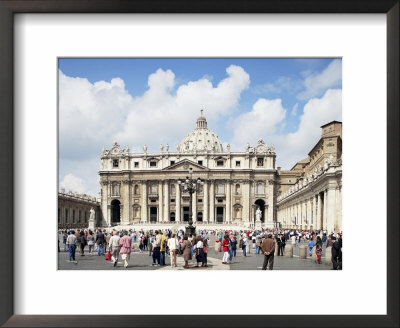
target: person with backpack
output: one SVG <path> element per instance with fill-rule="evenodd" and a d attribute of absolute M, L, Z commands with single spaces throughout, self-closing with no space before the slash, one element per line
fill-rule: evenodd
<path fill-rule="evenodd" d="M 81 231 L 80 234 L 80 255 L 83 256 L 84 256 L 84 249 L 87 244 L 87 240 L 85 235 L 83 231 Z"/>
<path fill-rule="evenodd" d="M 98 229 L 98 232 L 96 236 L 96 240 L 98 252 L 98 256 L 103 255 L 104 255 L 104 251 L 105 237 L 101 229 Z"/>

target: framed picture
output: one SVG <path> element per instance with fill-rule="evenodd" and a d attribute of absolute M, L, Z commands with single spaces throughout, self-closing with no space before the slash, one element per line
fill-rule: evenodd
<path fill-rule="evenodd" d="M 264 2 L 196 3 L 150 1 L 145 3 L 112 1 L 95 1 L 88 3 L 64 1 L 0 1 L 1 43 L 1 92 L 2 123 L 0 141 L 5 155 L 1 157 L 1 199 L 3 212 L 0 224 L 4 244 L 15 246 L 0 248 L 1 257 L 7 265 L 1 267 L 0 323 L 6 326 L 162 326 L 167 322 L 184 326 L 223 325 L 235 314 L 234 326 L 296 326 L 306 318 L 308 326 L 375 326 L 398 326 L 398 268 L 396 235 L 398 230 L 398 154 L 399 106 L 398 85 L 399 1 L 354 1 L 346 3 L 335 1 L 315 1 L 304 3 L 293 0 Z M 308 58 L 312 57 L 339 58 L 343 61 L 344 123 L 344 185 L 343 230 L 350 235 L 345 242 L 345 253 L 349 259 L 338 277 L 330 270 L 321 275 L 299 271 L 252 271 L 237 275 L 231 270 L 203 274 L 171 271 L 161 278 L 160 271 L 117 271 L 113 277 L 106 271 L 87 271 L 57 270 L 54 253 L 43 239 L 53 240 L 54 227 L 60 223 L 51 216 L 57 217 L 57 155 L 63 152 L 57 145 L 58 114 L 57 101 L 58 59 L 76 57 L 169 57 L 217 57 L 221 58 L 274 57 Z M 60 306 L 70 294 L 87 294 L 95 296 L 98 291 L 104 293 L 106 301 L 117 295 L 130 304 L 100 309 L 90 304 Z M 167 306 L 145 307 L 159 289 L 163 295 L 189 300 L 177 309 Z M 106 165 L 124 165 L 114 159 L 120 149 L 114 144 L 103 151 Z M 132 211 L 132 218 L 122 216 L 123 208 L 119 207 L 119 212 L 112 210 L 107 220 L 133 220 L 147 214 Z M 268 215 L 254 207 L 254 225 L 268 222 Z M 379 174 L 371 174 L 371 166 L 379 166 L 377 158 L 387 165 Z M 69 23 L 67 13 L 103 13 L 108 15 L 75 16 Z M 63 66 L 63 76 L 72 80 L 78 76 Z M 379 247 L 368 252 L 368 248 L 359 250 L 360 243 L 366 247 L 378 241 Z M 334 15 L 315 16 L 309 14 L 379 14 L 367 16 Z M 121 188 L 111 185 L 110 193 L 117 197 Z M 206 128 L 207 120 L 201 114 L 197 123 Z M 39 235 L 41 246 L 36 249 L 31 243 Z M 157 221 L 158 206 L 155 211 L 146 213 Z M 270 299 L 275 299 L 266 309 L 262 302 Z M 222 157 L 216 159 L 216 165 L 225 165 Z M 300 296 L 295 304 L 286 301 Z M 262 165 L 269 162 L 260 162 L 260 155 L 255 164 Z M 234 13 L 239 15 L 214 15 L 219 13 Z M 86 218 L 77 213 L 77 220 Z M 64 14 L 54 16 L 39 13 Z M 193 147 L 190 143 L 181 149 Z M 201 307 L 192 307 L 200 301 Z M 352 40 L 358 39 L 357 48 Z M 203 212 L 198 221 L 204 220 Z M 225 305 L 225 299 L 233 302 Z M 165 144 L 160 151 L 165 152 Z M 157 157 L 152 160 L 157 165 Z"/>

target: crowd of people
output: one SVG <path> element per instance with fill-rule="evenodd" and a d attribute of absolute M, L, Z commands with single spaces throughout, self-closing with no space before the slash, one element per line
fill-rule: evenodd
<path fill-rule="evenodd" d="M 152 260 L 151 266 L 166 266 L 166 259 L 169 255 L 171 267 L 177 267 L 177 256 L 182 256 L 185 270 L 189 268 L 189 261 L 195 259 L 195 267 L 208 267 L 207 260 L 211 236 L 215 237 L 214 250 L 216 254 L 223 252 L 221 262 L 225 265 L 231 264 L 237 255 L 237 249 L 241 250 L 244 258 L 251 252 L 255 254 L 264 255 L 263 270 L 273 270 L 274 256 L 283 256 L 286 244 L 291 243 L 293 247 L 298 247 L 302 244 L 308 246 L 308 255 L 312 257 L 312 252 L 315 246 L 316 264 L 322 264 L 321 259 L 323 248 L 331 247 L 332 263 L 332 270 L 342 270 L 342 233 L 330 234 L 323 230 L 313 231 L 302 231 L 290 229 L 268 229 L 240 231 L 224 230 L 198 230 L 197 235 L 187 236 L 183 230 L 173 231 L 169 229 L 150 231 L 139 230 L 119 231 L 114 229 L 110 231 L 99 229 L 95 232 L 88 229 L 76 230 L 71 229 L 61 231 L 64 248 L 69 254 L 69 261 L 77 263 L 75 253 L 79 246 L 80 256 L 85 256 L 85 249 L 88 245 L 88 254 L 93 255 L 96 251 L 98 256 L 104 256 L 116 266 L 121 255 L 124 267 L 128 267 L 131 252 L 135 250 L 134 244 L 138 244 L 138 251 L 142 253 L 147 251 Z"/>

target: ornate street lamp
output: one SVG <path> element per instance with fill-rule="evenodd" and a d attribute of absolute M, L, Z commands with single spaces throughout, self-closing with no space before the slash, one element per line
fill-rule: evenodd
<path fill-rule="evenodd" d="M 194 235 L 195 235 L 195 228 L 193 225 L 192 201 L 192 197 L 193 193 L 199 190 L 202 185 L 204 185 L 204 183 L 199 177 L 196 181 L 196 179 L 192 179 L 193 170 L 191 167 L 189 170 L 189 176 L 187 176 L 185 180 L 178 180 L 177 182 L 182 193 L 189 193 L 190 198 L 189 207 L 189 226 L 186 227 L 186 231 L 185 234 L 189 236 Z"/>

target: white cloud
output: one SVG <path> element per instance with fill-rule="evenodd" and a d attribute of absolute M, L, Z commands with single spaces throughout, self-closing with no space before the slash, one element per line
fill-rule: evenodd
<path fill-rule="evenodd" d="M 66 175 L 65 175 L 63 179 L 60 183 L 60 187 L 65 189 L 67 191 L 71 191 L 79 193 L 83 193 L 86 192 L 86 189 L 84 180 L 80 178 L 75 176 L 71 173 Z"/>
<path fill-rule="evenodd" d="M 215 86 L 206 78 L 199 79 L 179 86 L 174 94 L 170 91 L 175 82 L 175 77 L 173 72 L 160 69 L 149 77 L 149 89 L 141 96 L 134 99 L 123 128 L 114 135 L 114 139 L 123 143 L 128 143 L 134 146 L 147 144 L 149 149 L 157 150 L 160 143 L 169 143 L 171 149 L 175 149 L 176 144 L 191 130 L 196 127 L 193 118 L 198 116 L 201 108 L 205 108 L 205 114 L 209 122 L 216 122 L 218 117 L 227 113 L 237 105 L 242 91 L 249 87 L 250 80 L 249 75 L 239 66 L 231 65 L 226 70 L 228 76 Z"/>
<path fill-rule="evenodd" d="M 277 160 L 278 164 L 286 169 L 290 169 L 296 162 L 306 157 L 308 153 L 321 137 L 321 126 L 334 120 L 342 121 L 342 89 L 328 89 L 321 98 L 314 98 L 309 100 L 304 107 L 303 115 L 300 118 L 300 123 L 297 131 L 283 136 L 277 136 L 273 138 L 276 144 Z"/>
<path fill-rule="evenodd" d="M 312 97 L 319 96 L 323 94 L 327 89 L 339 86 L 341 82 L 342 76 L 342 63 L 340 59 L 334 59 L 321 73 L 308 73 L 304 81 L 305 90 L 297 95 L 297 99 L 306 100 Z"/>
<path fill-rule="evenodd" d="M 255 145 L 260 138 L 272 135 L 276 132 L 276 127 L 285 117 L 287 111 L 283 108 L 281 99 L 270 100 L 262 98 L 259 98 L 253 106 L 251 111 L 240 115 L 232 121 L 232 127 L 234 130 L 234 135 L 232 139 L 232 149 L 238 151 L 243 151 L 248 141 L 251 145 Z"/>

